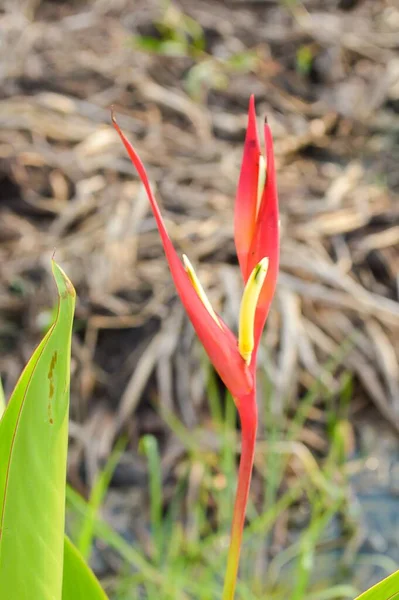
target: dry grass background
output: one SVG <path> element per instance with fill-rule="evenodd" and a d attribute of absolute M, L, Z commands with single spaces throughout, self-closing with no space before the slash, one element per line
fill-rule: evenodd
<path fill-rule="evenodd" d="M 91 451 L 86 454 L 88 473 L 95 471 L 97 458 L 107 456 L 119 429 L 128 430 L 133 446 L 140 435 L 148 431 L 166 437 L 165 426 L 151 402 L 177 414 L 189 428 L 202 420 L 206 383 L 192 329 L 187 323 L 174 290 L 146 198 L 110 122 L 110 105 L 115 106 L 120 122 L 146 164 L 174 242 L 194 263 L 214 303 L 234 328 L 241 291 L 232 238 L 233 203 L 241 156 L 249 93 L 255 93 L 259 118 L 267 115 L 275 137 L 282 225 L 281 275 L 260 358 L 274 387 L 274 403 L 289 401 L 294 408 L 307 388 L 320 378 L 334 392 L 339 381 L 322 365 L 350 339 L 353 347 L 345 356 L 343 367 L 355 375 L 352 414 L 371 404 L 399 431 L 398 177 L 399 95 L 399 8 L 395 1 L 308 0 L 303 2 L 179 0 L 173 6 L 201 24 L 206 55 L 169 57 L 138 51 L 132 37 L 158 34 L 153 23 L 164 19 L 164 5 L 156 0 L 95 0 L 89 1 L 3 0 L 0 10 L 0 299 L 1 349 L 0 370 L 9 392 L 49 317 L 45 311 L 55 297 L 49 271 L 52 252 L 76 285 L 78 296 L 76 331 L 73 342 L 72 435 Z M 191 67 L 199 63 L 207 63 L 197 97 L 190 96 L 186 86 Z M 249 66 L 233 66 L 229 58 L 251 50 Z M 323 442 L 309 434 L 307 441 L 316 448 Z"/>

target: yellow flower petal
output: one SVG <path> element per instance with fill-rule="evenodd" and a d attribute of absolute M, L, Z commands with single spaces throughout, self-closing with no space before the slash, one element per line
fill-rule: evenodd
<path fill-rule="evenodd" d="M 259 297 L 267 272 L 269 263 L 269 259 L 265 257 L 255 266 L 246 284 L 241 302 L 239 320 L 239 332 L 238 341 L 240 354 L 249 365 L 254 345 L 254 327 L 255 313 Z"/>
<path fill-rule="evenodd" d="M 200 299 L 209 313 L 218 325 L 222 328 L 219 320 L 216 314 L 213 309 L 211 304 L 199 280 L 191 263 L 186 255 L 183 255 L 183 260 L 184 266 L 190 280 Z"/>

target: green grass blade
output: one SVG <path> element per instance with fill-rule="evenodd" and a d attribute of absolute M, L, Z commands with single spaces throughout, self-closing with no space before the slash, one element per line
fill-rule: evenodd
<path fill-rule="evenodd" d="M 310 593 L 306 595 L 307 600 L 338 600 L 351 599 L 357 592 L 355 588 L 351 585 L 347 584 L 342 584 L 331 587 L 324 590 L 317 590 L 316 592 Z"/>
<path fill-rule="evenodd" d="M 152 580 L 159 584 L 163 583 L 163 577 L 161 571 L 154 567 L 142 552 L 131 545 L 120 535 L 115 531 L 104 521 L 99 516 L 94 516 L 94 529 L 95 535 L 101 539 L 112 548 L 118 552 L 127 563 L 139 571 L 147 579 Z M 90 508 L 85 500 L 71 487 L 67 485 L 66 496 L 67 502 L 76 513 L 84 518 L 91 514 Z"/>
<path fill-rule="evenodd" d="M 94 574 L 85 562 L 83 558 L 77 549 L 72 543 L 66 535 L 64 541 L 64 564 L 62 594 L 62 600 L 108 600 L 106 596 Z"/>
<path fill-rule="evenodd" d="M 157 441 L 155 437 L 150 435 L 146 435 L 141 438 L 139 446 L 140 450 L 145 454 L 148 463 L 150 494 L 150 509 L 151 525 L 153 533 L 154 547 L 154 559 L 157 564 L 161 561 L 163 550 L 163 536 L 162 513 L 163 498 L 162 497 L 162 471 Z"/>
<path fill-rule="evenodd" d="M 88 513 L 82 525 L 77 544 L 77 548 L 85 560 L 89 560 L 94 536 L 94 521 L 100 510 L 103 501 L 107 492 L 114 472 L 123 452 L 123 449 L 126 445 L 125 440 L 120 440 L 113 451 L 104 468 L 97 476 L 90 494 L 88 505 Z"/>
<path fill-rule="evenodd" d="M 399 600 L 399 571 L 397 571 L 359 596 L 356 600 Z"/>
<path fill-rule="evenodd" d="M 18 382 L 0 422 L 0 598 L 12 598 L 16 600 L 57 600 L 61 597 L 63 570 L 65 500 L 65 491 L 68 426 L 71 332 L 75 301 L 75 292 L 71 283 L 61 269 L 53 262 L 52 266 L 59 297 L 58 311 L 55 321 L 33 354 Z"/>

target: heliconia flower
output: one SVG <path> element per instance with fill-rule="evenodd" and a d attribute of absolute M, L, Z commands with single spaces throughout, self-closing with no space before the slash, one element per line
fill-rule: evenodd
<path fill-rule="evenodd" d="M 253 95 L 250 101 L 247 133 L 235 207 L 235 240 L 238 259 L 246 288 L 243 298 L 253 300 L 244 302 L 241 308 L 239 338 L 246 332 L 253 340 L 244 357 L 240 352 L 241 344 L 220 317 L 215 314 L 203 290 L 187 257 L 183 257 L 183 264 L 175 251 L 168 235 L 156 201 L 153 195 L 145 169 L 138 155 L 119 127 L 113 115 L 113 123 L 145 187 L 155 217 L 171 272 L 179 295 L 193 325 L 211 360 L 226 386 L 235 398 L 249 392 L 254 384 L 253 375 L 248 367 L 253 362 L 273 295 L 277 279 L 279 247 L 278 210 L 272 137 L 269 126 L 265 124 L 266 161 L 261 152 L 257 133 L 254 100 Z M 246 306 L 250 304 L 253 311 L 247 316 Z"/>
<path fill-rule="evenodd" d="M 278 204 L 272 135 L 267 121 L 264 126 L 264 131 L 266 150 L 266 159 L 262 153 L 260 147 L 257 129 L 254 96 L 250 97 L 248 124 L 244 148 L 243 158 L 235 205 L 234 235 L 237 254 L 243 279 L 245 283 L 258 262 L 264 257 L 269 257 L 268 274 L 259 298 L 256 311 L 254 328 L 255 338 L 255 348 L 257 349 L 276 286 L 279 264 L 279 227 Z"/>
<path fill-rule="evenodd" d="M 239 264 L 245 285 L 240 310 L 237 338 L 213 309 L 188 258 L 180 259 L 169 237 L 156 200 L 152 192 L 144 166 L 131 144 L 124 135 L 112 114 L 113 123 L 144 186 L 155 218 L 171 273 L 178 293 L 195 330 L 216 370 L 234 399 L 240 415 L 242 434 L 242 450 L 223 600 L 231 600 L 234 596 L 241 542 L 253 462 L 257 425 L 257 416 L 255 379 L 256 357 L 260 339 L 274 293 L 278 274 L 279 242 L 278 206 L 272 137 L 269 125 L 265 123 L 265 158 L 261 153 L 256 124 L 255 105 L 253 95 L 250 100 L 247 131 L 235 207 L 235 242 Z"/>

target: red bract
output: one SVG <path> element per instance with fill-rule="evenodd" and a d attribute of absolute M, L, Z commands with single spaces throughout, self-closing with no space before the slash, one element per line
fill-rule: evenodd
<path fill-rule="evenodd" d="M 258 301 L 254 325 L 255 341 L 254 357 L 256 352 L 274 293 L 277 280 L 279 264 L 279 227 L 278 204 L 272 134 L 269 125 L 265 123 L 264 130 L 266 153 L 265 165 L 260 162 L 261 152 L 257 130 L 254 97 L 251 96 L 249 107 L 248 123 L 241 170 L 236 198 L 234 230 L 236 250 L 244 282 L 246 282 L 255 265 L 264 257 L 269 257 L 268 273 Z M 259 198 L 258 183 L 262 168 L 266 169 L 266 175 L 264 188 Z"/>
<path fill-rule="evenodd" d="M 165 227 L 159 208 L 151 190 L 147 174 L 139 157 L 120 129 L 114 117 L 113 120 L 114 125 L 121 138 L 146 190 L 159 231 L 170 270 L 178 293 L 189 317 L 210 359 L 223 381 L 234 397 L 238 397 L 249 392 L 253 385 L 253 378 L 247 366 L 239 353 L 235 336 L 219 317 L 221 327 L 216 323 L 200 299 L 187 274 L 172 244 Z"/>
<path fill-rule="evenodd" d="M 272 138 L 269 126 L 265 125 L 266 157 L 262 158 L 257 131 L 254 98 L 250 98 L 248 124 L 235 207 L 235 241 L 238 259 L 245 286 L 240 312 L 238 339 L 211 307 L 188 259 L 184 256 L 184 265 L 176 253 L 167 232 L 144 167 L 138 155 L 119 127 L 113 115 L 113 123 L 146 190 L 159 231 L 170 270 L 178 293 L 189 317 L 212 363 L 235 400 L 239 411 L 242 431 L 242 450 L 223 600 L 231 600 L 234 594 L 245 514 L 253 462 L 257 424 L 257 413 L 255 389 L 255 374 L 256 356 L 260 338 L 274 293 L 278 273 L 279 243 L 278 207 Z"/>
<path fill-rule="evenodd" d="M 250 100 L 247 132 L 235 208 L 235 242 L 242 275 L 245 284 L 256 265 L 265 257 L 269 259 L 268 272 L 257 303 L 254 327 L 254 336 L 255 340 L 251 364 L 255 362 L 258 344 L 274 293 L 278 270 L 279 241 L 278 224 L 278 210 L 272 138 L 269 126 L 265 124 L 266 163 L 260 165 L 261 154 L 257 131 L 254 100 L 253 95 Z M 114 125 L 144 185 L 155 217 L 169 265 L 178 293 L 194 327 L 211 360 L 226 386 L 235 398 L 247 394 L 254 385 L 253 375 L 238 351 L 237 339 L 218 315 L 219 326 L 205 307 L 193 286 L 168 236 L 159 208 L 151 190 L 145 169 L 138 155 L 113 118 Z M 259 198 L 258 182 L 261 175 L 260 167 L 266 169 L 264 189 Z"/>

